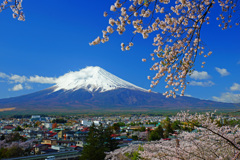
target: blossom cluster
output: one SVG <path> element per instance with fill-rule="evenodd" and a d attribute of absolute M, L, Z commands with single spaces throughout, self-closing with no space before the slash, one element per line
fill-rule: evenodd
<path fill-rule="evenodd" d="M 143 39 L 147 39 L 150 34 L 154 34 L 153 43 L 152 45 L 156 47 L 150 55 L 150 59 L 154 61 L 150 70 L 155 71 L 155 75 L 147 77 L 151 80 L 151 88 L 155 87 L 164 76 L 167 90 L 163 95 L 167 97 L 176 97 L 176 92 L 181 91 L 181 96 L 184 95 L 188 82 L 186 82 L 186 77 L 191 74 L 194 69 L 194 65 L 197 55 L 201 55 L 205 57 L 211 56 L 212 52 L 206 49 L 206 47 L 200 38 L 201 28 L 206 24 L 210 24 L 210 19 L 209 15 L 211 8 L 217 6 L 222 8 L 222 12 L 220 15 L 222 21 L 220 25 L 224 29 L 231 28 L 232 25 L 230 25 L 232 16 L 236 12 L 237 0 L 218 0 L 216 3 L 215 0 L 175 0 L 174 3 L 170 3 L 170 0 L 123 0 L 125 1 L 117 0 L 114 4 L 110 6 L 110 11 L 115 13 L 116 17 L 109 17 L 109 25 L 106 29 L 102 31 L 103 35 L 102 38 L 98 37 L 89 44 L 94 45 L 109 41 L 109 36 L 115 32 L 121 35 L 126 31 L 128 26 L 133 26 L 133 37 L 137 34 L 142 34 Z M 132 41 L 126 44 L 121 43 L 121 51 L 129 50 L 133 45 Z M 103 12 L 105 17 L 109 16 L 107 12 Z M 144 63 L 147 59 L 143 58 L 142 60 Z M 202 62 L 202 67 L 203 67 L 206 62 Z"/>
<path fill-rule="evenodd" d="M 177 135 L 176 138 L 169 141 L 164 140 L 149 142 L 141 147 L 145 150 L 139 152 L 141 159 L 151 160 L 155 159 L 174 160 L 183 159 L 196 160 L 205 159 L 212 160 L 235 159 L 240 159 L 240 133 L 238 125 L 234 127 L 226 126 L 219 126 L 216 122 L 223 117 L 215 116 L 214 117 L 214 113 L 198 114 L 191 115 L 187 112 L 183 112 L 178 114 L 175 118 L 182 121 L 190 123 L 193 122 L 199 122 L 195 124 L 195 128 L 197 132 L 183 132 Z M 130 153 L 136 151 L 137 145 L 133 146 L 130 146 L 116 150 L 111 153 L 109 153 L 105 159 L 116 159 L 119 157 L 126 155 L 126 150 Z"/>
<path fill-rule="evenodd" d="M 22 10 L 23 9 L 22 5 L 22 1 L 24 0 L 3 0 L 3 1 L 0 6 L 0 12 L 2 12 L 2 10 L 3 10 L 10 7 L 13 13 L 12 14 L 13 18 L 18 18 L 19 21 L 25 21 L 25 16 Z"/>
<path fill-rule="evenodd" d="M 33 139 L 32 140 L 28 140 L 24 142 L 20 141 L 16 141 L 8 143 L 7 144 L 6 140 L 1 140 L 0 143 L 0 148 L 11 148 L 16 146 L 22 148 L 24 150 L 25 150 L 32 147 L 33 146 L 33 142 L 37 140 Z"/>

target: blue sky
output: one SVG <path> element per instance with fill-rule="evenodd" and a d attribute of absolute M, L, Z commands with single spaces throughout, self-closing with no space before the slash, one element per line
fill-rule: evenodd
<path fill-rule="evenodd" d="M 129 42 L 131 35 L 127 34 L 120 36 L 116 34 L 111 35 L 109 42 L 95 46 L 89 46 L 89 42 L 101 35 L 101 31 L 106 28 L 109 19 L 103 17 L 103 11 L 109 11 L 110 5 L 115 1 L 90 1 L 71 1 L 55 0 L 49 1 L 45 0 L 39 1 L 28 1 L 24 0 L 23 4 L 26 21 L 22 22 L 16 20 L 12 18 L 12 14 L 10 10 L 6 10 L 0 13 L 1 31 L 0 48 L 0 98 L 5 98 L 17 96 L 30 93 L 44 89 L 53 85 L 51 82 L 51 77 L 58 77 L 70 71 L 76 71 L 87 66 L 99 66 L 117 76 L 134 84 L 144 88 L 149 88 L 150 82 L 146 77 L 155 73 L 149 70 L 152 62 L 142 63 L 141 58 L 150 58 L 149 54 L 153 51 L 152 42 L 152 37 L 144 41 L 140 36 L 136 36 L 134 40 L 134 45 L 129 52 L 121 52 L 120 45 L 121 42 Z M 187 95 L 203 99 L 207 99 L 230 102 L 240 102 L 240 50 L 239 46 L 240 28 L 235 26 L 231 29 L 223 31 L 218 27 L 214 17 L 210 25 L 202 30 L 202 39 L 214 53 L 206 59 L 199 56 L 195 66 L 196 71 L 193 77 L 188 78 L 192 85 L 189 85 L 186 91 Z M 165 91 L 164 85 L 161 84 L 153 90 L 161 93 Z M 200 68 L 202 60 L 206 61 L 205 68 Z M 31 76 L 36 78 L 31 81 L 28 80 Z M 45 82 L 40 80 L 45 78 Z M 216 15 L 213 11 L 212 16 Z M 202 79 L 198 79 L 201 75 Z M 50 78 L 46 80 L 46 77 Z"/>

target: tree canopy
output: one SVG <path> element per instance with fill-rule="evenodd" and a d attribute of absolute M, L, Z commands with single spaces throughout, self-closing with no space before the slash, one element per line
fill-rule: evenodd
<path fill-rule="evenodd" d="M 109 152 L 114 150 L 116 149 L 118 144 L 116 141 L 117 140 L 112 139 L 111 135 L 113 134 L 112 128 L 110 127 L 104 128 L 102 125 L 98 126 L 97 126 L 93 123 L 90 127 L 88 136 L 86 141 L 86 145 L 84 145 L 83 151 L 81 156 L 80 159 L 86 160 L 86 159 L 90 160 L 94 160 L 98 159 L 100 160 L 105 158 L 105 152 Z"/>

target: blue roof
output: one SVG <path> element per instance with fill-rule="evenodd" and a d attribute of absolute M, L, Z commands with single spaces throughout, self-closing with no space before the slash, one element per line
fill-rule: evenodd
<path fill-rule="evenodd" d="M 90 132 L 88 131 L 77 131 L 75 134 L 88 133 Z"/>

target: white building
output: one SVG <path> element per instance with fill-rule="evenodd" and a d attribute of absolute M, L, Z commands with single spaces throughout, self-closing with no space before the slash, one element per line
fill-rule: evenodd
<path fill-rule="evenodd" d="M 39 115 L 33 115 L 32 114 L 31 119 L 36 119 L 34 118 L 39 119 L 42 117 Z"/>
<path fill-rule="evenodd" d="M 44 123 L 45 128 L 49 128 L 52 129 L 52 123 Z"/>
<path fill-rule="evenodd" d="M 92 124 L 92 122 L 91 121 L 83 120 L 82 119 L 81 124 L 84 126 L 91 126 Z"/>
<path fill-rule="evenodd" d="M 100 121 L 93 121 L 93 123 L 97 126 L 101 125 L 100 124 Z"/>

